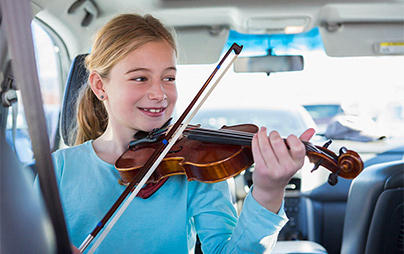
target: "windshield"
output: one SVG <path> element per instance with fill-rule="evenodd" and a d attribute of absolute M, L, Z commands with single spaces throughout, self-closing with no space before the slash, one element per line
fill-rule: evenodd
<path fill-rule="evenodd" d="M 265 55 L 272 46 L 271 52 L 275 55 L 304 55 L 304 70 L 295 72 L 283 72 L 267 74 L 263 73 L 236 73 L 231 69 L 205 103 L 202 109 L 240 108 L 271 108 L 275 106 L 303 105 L 308 108 L 317 106 L 318 112 L 311 110 L 312 116 L 322 113 L 324 109 L 319 105 L 332 104 L 337 106 L 334 110 L 340 110 L 347 114 L 372 120 L 382 134 L 389 137 L 403 137 L 404 115 L 403 105 L 404 91 L 402 84 L 404 79 L 404 74 L 401 70 L 404 65 L 404 56 L 348 57 L 335 58 L 326 56 L 322 45 L 320 34 L 316 28 L 306 33 L 297 35 L 247 35 L 231 32 L 226 47 L 235 41 L 244 45 L 242 55 Z M 182 100 L 177 103 L 177 109 L 180 113 L 213 70 L 216 65 L 179 65 L 178 85 Z"/>

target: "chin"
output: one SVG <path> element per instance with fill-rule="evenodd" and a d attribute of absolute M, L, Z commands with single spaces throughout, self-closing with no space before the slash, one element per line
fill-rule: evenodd
<path fill-rule="evenodd" d="M 148 132 L 152 131 L 152 130 L 157 128 L 157 129 L 162 127 L 166 121 L 161 121 L 161 122 L 153 124 L 150 124 L 146 126 L 141 126 L 143 127 L 139 129 L 146 132 Z"/>

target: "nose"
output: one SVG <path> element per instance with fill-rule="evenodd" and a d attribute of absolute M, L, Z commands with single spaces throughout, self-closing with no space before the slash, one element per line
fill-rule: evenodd
<path fill-rule="evenodd" d="M 148 92 L 148 98 L 151 100 L 163 101 L 164 100 L 168 97 L 167 96 L 162 84 L 157 83 L 153 83 Z"/>

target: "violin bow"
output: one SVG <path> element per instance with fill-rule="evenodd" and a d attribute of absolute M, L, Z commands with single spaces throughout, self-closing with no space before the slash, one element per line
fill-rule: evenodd
<path fill-rule="evenodd" d="M 140 170 L 111 208 L 95 228 L 87 237 L 80 246 L 79 249 L 82 253 L 89 245 L 101 230 L 103 228 L 105 228 L 94 243 L 88 253 L 93 253 L 102 242 L 120 217 L 124 212 L 141 189 L 181 135 L 194 116 L 225 74 L 241 52 L 243 46 L 233 43 L 202 87 L 173 126 L 142 168 Z M 221 67 L 226 59 L 233 50 L 235 54 L 234 56 L 221 74 L 202 98 L 202 95 L 217 72 Z"/>

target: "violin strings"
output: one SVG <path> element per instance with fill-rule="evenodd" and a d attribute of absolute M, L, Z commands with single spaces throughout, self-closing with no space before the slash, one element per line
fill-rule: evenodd
<path fill-rule="evenodd" d="M 251 144 L 252 139 L 250 138 L 236 136 L 232 135 L 224 134 L 217 135 L 217 134 L 198 132 L 191 132 L 193 133 L 188 133 L 187 137 L 190 139 L 194 139 L 202 141 L 217 143 L 227 144 L 238 145 L 245 145 L 250 146 Z"/>
<path fill-rule="evenodd" d="M 303 141 L 303 142 L 305 146 L 307 151 L 315 152 L 326 156 L 332 160 L 337 161 L 338 161 L 338 157 L 335 157 L 334 155 L 326 153 L 326 152 L 319 149 L 309 142 L 305 141 Z"/>
<path fill-rule="evenodd" d="M 253 135 L 253 133 L 244 132 L 244 131 L 231 130 L 225 129 L 215 130 L 200 128 L 193 128 L 195 129 L 190 129 L 191 132 L 199 131 L 201 133 L 210 133 L 219 135 L 224 134 L 230 134 L 240 136 L 248 137 L 252 137 Z"/>
<path fill-rule="evenodd" d="M 231 130 L 212 130 L 200 128 L 196 128 L 198 129 L 193 129 L 186 131 L 192 134 L 197 134 L 213 136 L 228 138 L 235 138 L 242 139 L 247 141 L 252 140 L 252 138 L 254 134 L 246 132 Z"/>
<path fill-rule="evenodd" d="M 247 142 L 245 141 L 251 142 L 253 137 L 254 133 L 245 132 L 241 131 L 225 129 L 215 130 L 200 128 L 193 128 L 187 130 L 188 133 L 193 134 L 209 137 L 225 138 L 237 141 L 237 140 Z M 304 146 L 305 144 L 306 151 L 311 152 L 315 152 L 326 156 L 332 160 L 336 161 L 338 158 L 331 154 L 329 154 L 319 149 L 315 146 L 309 142 L 305 141 L 303 141 Z"/>

